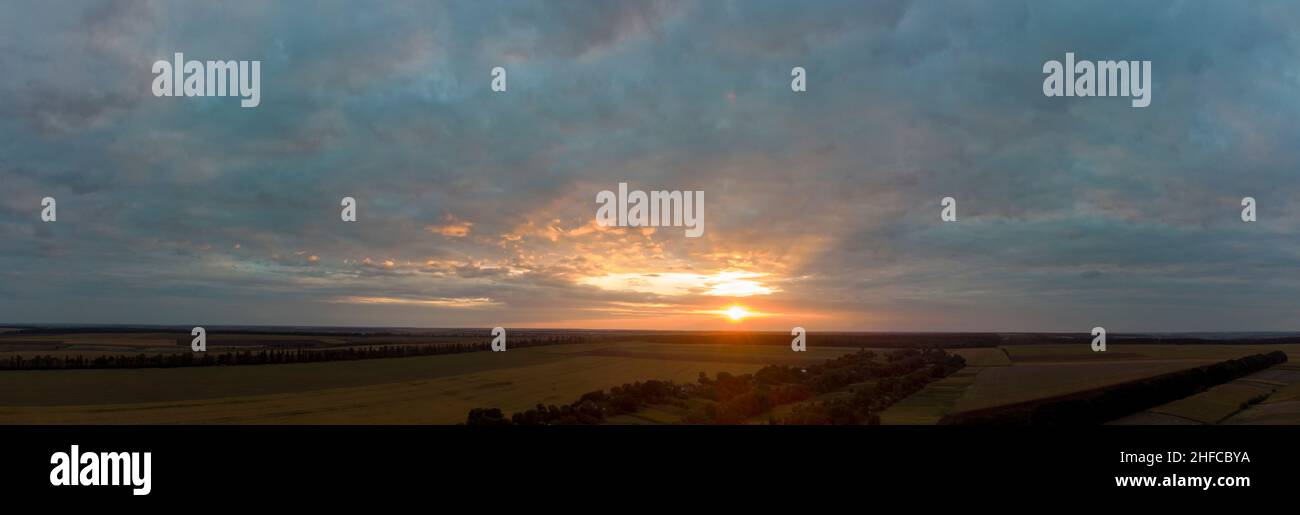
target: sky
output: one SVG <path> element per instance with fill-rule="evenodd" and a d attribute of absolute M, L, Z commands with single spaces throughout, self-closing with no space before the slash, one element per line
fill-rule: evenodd
<path fill-rule="evenodd" d="M 1300 6 L 1293 2 L 816 1 L 380 1 L 187 2 L 115 1 L 0 2 L 0 323 L 32 323 L 682 329 L 918 331 L 1277 331 L 1300 329 Z M 1150 60 L 1153 74 L 1151 106 L 1133 109 L 1126 98 L 1046 98 L 1043 65 L 1070 52 L 1090 60 Z M 261 60 L 260 106 L 242 109 L 236 99 L 155 97 L 151 65 L 178 52 L 193 60 Z M 624 181 L 631 189 L 704 191 L 705 234 L 688 238 L 681 228 L 609 228 L 596 223 L 596 195 Z M 342 197 L 357 199 L 357 222 L 340 220 Z M 41 198 L 57 199 L 57 222 L 41 221 Z M 957 199 L 957 222 L 939 219 L 943 197 Z M 807 71 L 807 91 L 791 92 L 791 68 Z M 1257 222 L 1240 220 L 1245 196 L 1257 199 Z M 492 68 L 507 70 L 507 91 L 491 91 Z"/>

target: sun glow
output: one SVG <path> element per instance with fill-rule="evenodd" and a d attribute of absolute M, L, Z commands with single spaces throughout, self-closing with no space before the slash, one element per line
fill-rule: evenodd
<path fill-rule="evenodd" d="M 725 310 L 724 314 L 733 321 L 737 321 L 738 322 L 752 315 L 746 308 L 738 305 L 733 305 Z"/>
<path fill-rule="evenodd" d="M 707 274 L 669 272 L 659 273 L 621 273 L 587 277 L 578 280 L 579 284 L 591 285 L 607 290 L 635 292 L 669 296 L 692 295 L 701 295 L 735 297 L 743 297 L 772 294 L 781 290 L 760 281 L 770 274 L 733 270 Z"/>

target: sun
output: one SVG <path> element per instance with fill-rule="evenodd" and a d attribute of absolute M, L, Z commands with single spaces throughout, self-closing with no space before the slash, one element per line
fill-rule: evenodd
<path fill-rule="evenodd" d="M 706 310 L 701 310 L 693 312 L 703 315 L 717 316 L 722 318 L 733 324 L 740 323 L 752 318 L 759 318 L 773 316 L 772 314 L 753 310 L 745 306 L 738 304 L 731 304 L 718 309 Z"/>
<path fill-rule="evenodd" d="M 741 306 L 737 305 L 733 305 L 725 310 L 724 314 L 733 321 L 740 321 L 752 315 L 748 310 Z"/>

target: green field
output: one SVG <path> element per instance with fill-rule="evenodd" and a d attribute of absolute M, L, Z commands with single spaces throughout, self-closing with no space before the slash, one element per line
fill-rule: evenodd
<path fill-rule="evenodd" d="M 1254 405 L 1228 418 L 1220 423 L 1227 424 L 1274 425 L 1300 425 L 1300 382 L 1279 390 L 1259 404 Z"/>
<path fill-rule="evenodd" d="M 292 364 L 166 368 L 6 371 L 0 374 L 0 424 L 443 424 L 463 422 L 470 408 L 499 407 L 509 414 L 543 404 L 566 404 L 591 391 L 648 379 L 694 382 L 699 373 L 750 373 L 768 364 L 807 365 L 853 352 L 858 348 L 815 346 L 800 354 L 779 345 L 760 345 L 618 341 L 519 348 L 502 353 L 480 352 L 415 357 Z M 880 416 L 885 424 L 932 424 L 945 414 L 1053 396 L 1133 380 L 1237 357 L 1281 349 L 1300 359 L 1300 345 L 1114 345 L 1106 353 L 1093 353 L 1087 346 L 1047 344 L 949 350 L 966 358 L 968 367 L 893 405 Z M 1265 372 L 1144 413 L 1146 423 L 1300 423 L 1300 391 L 1272 371 Z M 22 336 L 25 342 L 68 346 L 62 352 L 89 352 L 99 344 L 116 348 L 157 348 L 168 341 L 148 333 L 67 337 Z M 676 422 L 683 410 L 665 405 L 610 419 L 611 424 L 659 424 Z M 1258 399 L 1262 390 L 1277 391 L 1244 411 L 1241 403 Z M 387 343 L 419 343 L 418 337 L 390 336 Z M 344 338 L 314 337 L 328 344 L 349 344 Z M 302 341 L 304 337 L 283 337 L 284 341 Z M 225 340 L 237 346 L 243 337 Z"/>
<path fill-rule="evenodd" d="M 1216 424 L 1243 409 L 1249 403 L 1258 401 L 1268 397 L 1275 389 L 1263 385 L 1247 383 L 1239 380 L 1216 386 L 1198 394 L 1150 409 L 1150 412 L 1183 418 L 1203 424 Z"/>
<path fill-rule="evenodd" d="M 803 364 L 823 361 L 855 349 L 822 347 L 795 354 L 785 347 L 694 344 L 617 343 L 560 345 L 511 350 L 503 353 L 481 352 L 421 357 L 295 364 L 167 369 L 12 371 L 0 375 L 0 424 L 74 423 L 79 424 L 189 424 L 232 423 L 241 424 L 320 423 L 357 424 L 460 423 L 474 407 L 500 407 L 508 413 L 543 404 L 572 403 L 583 393 L 635 381 L 654 379 L 693 382 L 700 372 L 751 373 L 767 363 Z"/>
<path fill-rule="evenodd" d="M 62 357 L 66 356 L 92 358 L 105 355 L 119 355 L 189 353 L 191 337 L 188 332 L 151 332 L 31 334 L 15 333 L 11 330 L 0 329 L 0 360 L 15 355 L 30 357 L 36 355 Z M 484 341 L 483 337 L 461 336 L 422 336 L 395 334 L 373 335 L 318 335 L 235 333 L 208 333 L 207 349 L 211 354 L 243 350 L 361 347 L 383 345 L 436 345 L 450 343 L 471 343 Z"/>
<path fill-rule="evenodd" d="M 986 368 L 979 366 L 968 366 L 950 376 L 930 384 L 924 389 L 891 406 L 880 414 L 882 425 L 933 425 L 954 408 L 958 399 L 962 398 L 970 386 L 974 384 L 978 376 Z"/>
<path fill-rule="evenodd" d="M 1206 345 L 1113 345 L 1105 352 L 1094 352 L 1086 345 L 1043 344 L 1039 345 L 1009 345 L 1001 347 L 1011 357 L 1009 366 L 982 367 L 970 384 L 947 379 L 931 385 L 925 390 L 891 408 L 881 419 L 889 423 L 920 423 L 948 412 L 958 412 L 1038 399 L 1150 377 L 1174 371 L 1254 354 L 1283 350 L 1291 360 L 1300 359 L 1300 345 L 1246 345 L 1240 344 Z"/>
<path fill-rule="evenodd" d="M 1300 423 L 1300 403 L 1296 403 L 1293 395 L 1300 395 L 1300 364 L 1289 362 L 1210 388 L 1202 392 L 1116 420 L 1115 424 L 1145 425 L 1158 424 L 1242 424 L 1276 423 L 1291 424 Z"/>
<path fill-rule="evenodd" d="M 1039 345 L 1008 345 L 1001 347 L 1008 352 L 1013 362 L 1019 364 L 1042 363 L 1069 363 L 1137 361 L 1149 361 L 1156 360 L 1166 362 L 1186 361 L 1190 362 L 1219 361 L 1243 356 L 1280 350 L 1287 353 L 1290 361 L 1300 360 L 1300 345 L 1227 344 L 1175 345 L 1139 344 L 1110 345 L 1106 352 L 1094 352 L 1086 345 L 1043 344 Z"/>

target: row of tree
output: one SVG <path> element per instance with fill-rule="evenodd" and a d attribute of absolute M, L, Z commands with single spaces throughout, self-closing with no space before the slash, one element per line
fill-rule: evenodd
<path fill-rule="evenodd" d="M 1209 388 L 1287 361 L 1287 355 L 1279 350 L 1266 354 L 1259 354 L 1104 387 L 1055 397 L 946 415 L 939 424 L 1020 425 L 1087 425 L 1104 423 L 1192 395 Z"/>
<path fill-rule="evenodd" d="M 107 355 L 92 357 L 77 355 L 39 355 L 31 356 L 13 355 L 0 360 L 0 370 L 112 369 L 133 368 L 162 368 L 303 363 L 438 355 L 485 351 L 490 350 L 490 342 L 485 338 L 483 342 L 392 345 L 365 345 L 324 348 L 269 348 L 231 351 L 146 353 Z M 551 335 L 508 340 L 508 349 L 581 342 L 584 336 Z"/>
<path fill-rule="evenodd" d="M 887 354 L 884 361 L 872 360 L 847 360 L 843 356 L 830 373 L 823 373 L 817 385 L 821 394 L 849 387 L 849 395 L 837 397 L 828 400 L 797 405 L 788 415 L 771 419 L 772 424 L 809 425 L 845 425 L 880 424 L 878 414 L 897 402 L 921 390 L 931 382 L 948 376 L 966 366 L 963 357 L 936 349 L 922 351 L 914 350 L 895 351 Z"/>
<path fill-rule="evenodd" d="M 810 348 L 826 346 L 855 348 L 898 349 L 994 347 L 1004 344 L 1004 336 L 996 333 L 838 333 L 817 331 L 806 334 L 807 344 Z M 611 342 L 638 342 L 688 344 L 770 345 L 789 346 L 792 338 L 788 332 L 737 332 L 652 331 L 648 332 L 622 332 L 603 334 L 601 340 Z M 1087 333 L 1082 333 L 1086 343 L 1092 337 Z"/>
<path fill-rule="evenodd" d="M 687 385 L 679 385 L 669 381 L 650 380 L 645 382 L 636 382 L 610 388 L 608 392 L 601 390 L 584 394 L 574 403 L 562 406 L 538 404 L 534 409 L 514 413 L 507 419 L 499 408 L 473 409 L 469 412 L 466 424 L 471 425 L 592 425 L 604 422 L 606 418 L 617 415 L 633 413 L 649 405 L 681 405 L 690 395 Z"/>
<path fill-rule="evenodd" d="M 871 422 L 873 413 L 920 389 L 929 382 L 948 375 L 964 366 L 964 359 L 937 349 L 923 351 L 911 349 L 891 352 L 881 356 L 869 351 L 861 351 L 804 368 L 776 365 L 769 365 L 752 374 L 735 375 L 722 371 L 712 378 L 701 372 L 695 384 L 676 384 L 670 381 L 637 382 L 585 394 L 577 401 L 566 406 L 543 405 L 507 416 L 498 408 L 479 408 L 469 411 L 466 423 L 470 425 L 598 424 L 613 416 L 634 413 L 648 406 L 675 406 L 685 412 L 681 422 L 692 424 L 739 424 L 770 411 L 775 407 L 807 400 L 817 395 L 840 390 L 849 385 L 873 381 L 874 386 L 855 389 L 849 399 L 815 403 L 797 408 L 791 417 L 771 419 L 771 423 L 858 424 Z M 694 398 L 710 402 L 688 402 Z"/>

